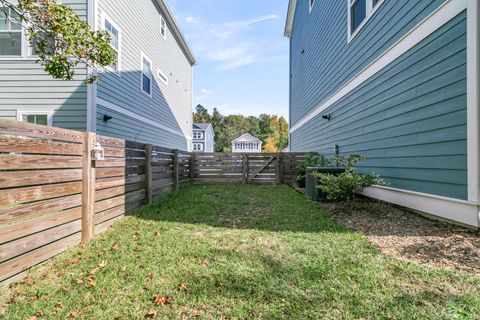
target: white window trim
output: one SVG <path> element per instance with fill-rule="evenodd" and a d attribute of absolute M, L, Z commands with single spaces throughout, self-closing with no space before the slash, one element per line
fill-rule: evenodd
<path fill-rule="evenodd" d="M 347 0 L 347 6 L 348 10 L 347 15 L 348 15 L 347 24 L 348 22 L 347 29 L 347 42 L 350 43 L 353 39 L 367 23 L 370 19 L 381 6 L 385 1 L 386 0 L 380 0 L 374 7 L 373 4 L 373 0 L 366 0 L 366 10 L 367 10 L 365 19 L 362 22 L 352 34 L 352 24 L 351 9 L 356 0 L 352 1 L 353 0 Z"/>
<path fill-rule="evenodd" d="M 21 33 L 21 54 L 19 55 L 4 56 L 0 56 L 0 61 L 12 61 L 21 60 L 34 61 L 38 60 L 38 56 L 32 54 L 32 49 L 26 35 L 26 25 L 24 21 L 22 24 L 22 30 L 8 31 L 8 33 L 17 33 L 17 32 Z"/>
<path fill-rule="evenodd" d="M 194 143 L 193 146 L 193 150 L 196 151 L 204 151 L 203 144 L 199 143 Z M 200 148 L 195 148 L 198 147 Z"/>
<path fill-rule="evenodd" d="M 313 0 L 313 2 L 312 4 L 312 0 L 309 0 L 309 12 L 310 14 L 315 4 L 316 0 Z"/>
<path fill-rule="evenodd" d="M 163 16 L 160 16 L 160 34 L 165 41 L 167 37 L 168 26 L 166 22 L 166 21 Z M 163 27 L 162 26 L 162 21 L 165 25 L 165 27 L 164 34 L 162 34 Z"/>
<path fill-rule="evenodd" d="M 141 55 L 141 61 L 140 68 L 141 72 L 140 85 L 140 89 L 142 93 L 151 98 L 152 98 L 153 94 L 153 82 L 154 78 L 153 71 L 153 67 L 152 60 L 148 58 L 149 57 L 142 52 Z M 148 61 L 150 64 L 151 77 L 150 86 L 150 94 L 149 94 L 143 90 L 143 74 L 144 76 L 143 69 L 143 63 L 144 59 Z"/>
<path fill-rule="evenodd" d="M 114 73 L 118 76 L 121 77 L 122 64 L 121 65 L 122 57 L 122 30 L 118 25 L 109 15 L 104 12 L 102 12 L 102 19 L 101 26 L 104 31 L 105 29 L 105 23 L 107 19 L 111 25 L 118 31 L 118 48 L 119 46 L 117 53 L 117 66 L 118 70 L 116 70 L 108 66 L 104 67 L 108 70 Z"/>
<path fill-rule="evenodd" d="M 202 131 L 194 131 L 193 136 L 194 139 L 197 140 L 204 139 L 204 135 Z M 195 134 L 199 134 L 201 136 L 197 138 L 196 139 Z"/>
<path fill-rule="evenodd" d="M 169 83 L 169 79 L 167 75 L 159 69 L 157 69 L 157 73 L 159 77 L 159 80 L 165 84 L 166 85 L 170 84 Z M 166 80 L 165 80 L 161 77 L 163 76 Z"/>
<path fill-rule="evenodd" d="M 32 110 L 28 111 L 22 110 L 17 110 L 17 121 L 23 122 L 23 118 L 24 116 L 33 115 L 47 115 L 47 122 L 48 126 L 52 126 L 53 124 L 53 111 L 49 110 L 50 111 Z"/>

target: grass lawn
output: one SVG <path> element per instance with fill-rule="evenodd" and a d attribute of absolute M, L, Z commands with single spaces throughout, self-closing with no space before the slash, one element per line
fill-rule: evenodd
<path fill-rule="evenodd" d="M 316 205 L 286 186 L 210 185 L 188 187 L 116 223 L 113 230 L 99 236 L 84 248 L 74 248 L 35 270 L 22 282 L 3 292 L 2 298 L 6 304 L 4 319 L 70 319 L 254 319 L 480 319 L 480 278 L 449 271 L 425 268 L 386 257 L 358 233 L 347 230 Z"/>

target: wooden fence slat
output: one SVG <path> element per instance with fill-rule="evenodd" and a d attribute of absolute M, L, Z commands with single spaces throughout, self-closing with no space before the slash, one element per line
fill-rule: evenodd
<path fill-rule="evenodd" d="M 0 172 L 0 188 L 7 188 L 38 185 L 43 184 L 66 182 L 78 181 L 82 179 L 82 169 L 66 169 L 64 170 L 46 170 L 24 171 L 8 171 Z"/>
<path fill-rule="evenodd" d="M 13 152 L 31 154 L 46 154 L 69 155 L 82 155 L 82 145 L 80 144 L 67 143 L 63 142 L 58 142 L 47 140 L 41 140 L 23 139 L 0 137 L 0 152 Z"/>
<path fill-rule="evenodd" d="M 77 156 L 62 156 L 40 155 L 20 155 L 0 154 L 0 170 L 9 170 L 42 169 L 57 169 L 78 168 L 82 168 L 82 161 L 81 157 Z"/>
<path fill-rule="evenodd" d="M 121 177 L 117 177 L 104 179 L 100 179 L 96 180 L 95 186 L 96 190 L 98 190 L 116 187 L 125 185 L 138 183 L 146 181 L 145 180 L 145 175 L 139 175 L 137 176 Z"/>
<path fill-rule="evenodd" d="M 0 262 L 2 262 L 21 255 L 40 247 L 81 231 L 81 220 L 77 220 L 72 222 L 43 231 L 9 243 L 0 246 Z"/>
<path fill-rule="evenodd" d="M 22 203 L 38 201 L 67 196 L 70 195 L 82 193 L 82 184 L 79 180 L 78 182 L 73 182 L 48 185 L 26 187 L 18 189 L 0 189 L 0 206 L 9 206 Z"/>
<path fill-rule="evenodd" d="M 146 189 L 145 201 L 148 205 L 152 204 L 153 199 L 152 190 L 152 149 L 153 149 L 152 145 L 148 144 L 146 147 L 146 155 L 145 182 L 145 191 Z"/>
<path fill-rule="evenodd" d="M 42 138 L 72 142 L 83 143 L 83 136 L 81 132 L 71 130 L 39 125 L 30 124 L 26 122 L 21 122 L 3 119 L 0 119 L 0 134 L 15 135 L 28 137 L 35 138 Z"/>
<path fill-rule="evenodd" d="M 43 216 L 39 218 L 18 223 L 12 225 L 8 225 L 0 229 L 0 244 L 27 236 L 27 235 L 31 234 L 66 223 L 76 220 L 81 218 L 81 209 L 80 207 L 72 209 L 49 215 Z"/>

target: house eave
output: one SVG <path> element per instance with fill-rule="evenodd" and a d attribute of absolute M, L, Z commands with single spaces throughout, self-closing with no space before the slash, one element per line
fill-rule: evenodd
<path fill-rule="evenodd" d="M 290 38 L 293 26 L 294 17 L 297 3 L 297 0 L 289 0 L 289 2 L 287 16 L 284 34 L 284 36 Z"/>
<path fill-rule="evenodd" d="M 197 64 L 197 61 L 183 34 L 180 29 L 178 24 L 172 13 L 166 4 L 164 0 L 155 0 L 165 14 L 165 18 L 170 26 L 172 27 L 174 35 L 176 36 L 180 43 L 181 47 L 189 61 L 192 66 Z"/>

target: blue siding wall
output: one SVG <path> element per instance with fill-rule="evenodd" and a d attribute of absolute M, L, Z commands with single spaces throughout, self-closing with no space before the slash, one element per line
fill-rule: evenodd
<path fill-rule="evenodd" d="M 340 145 L 340 153 L 359 153 L 370 158 L 361 164 L 361 172 L 374 171 L 386 178 L 391 187 L 467 200 L 466 83 L 466 13 L 463 12 L 383 70 L 292 134 L 291 151 L 317 151 L 323 154 L 331 154 L 334 144 Z M 341 66 L 347 62 L 338 59 L 323 61 L 319 54 L 317 67 L 310 72 L 302 74 L 301 79 L 292 80 L 292 118 L 298 119 L 331 94 L 330 88 L 336 83 L 344 82 L 345 75 L 352 77 L 359 69 L 356 65 L 347 71 Z M 439 1 L 387 1 L 382 9 L 384 16 L 393 7 L 422 13 L 416 17 L 424 16 L 438 5 Z M 330 40 L 325 43 L 318 43 L 317 47 L 329 47 L 323 51 L 332 52 L 339 41 Z M 401 28 L 395 17 L 390 16 L 392 23 L 383 32 Z M 292 74 L 300 74 L 297 62 L 292 58 Z M 311 82 L 311 78 L 319 80 L 310 87 L 301 86 L 300 83 Z M 335 72 L 325 71 L 329 63 L 336 63 Z M 322 119 L 322 114 L 332 114 L 332 121 Z M 368 24 L 357 37 L 363 36 L 368 29 Z M 362 66 L 364 60 L 360 54 L 357 59 Z M 378 47 L 385 51 L 385 45 L 380 43 Z M 326 11 L 324 19 L 332 16 Z M 323 2 L 317 1 L 319 10 Z M 324 28 L 331 28 L 326 22 Z M 310 31 L 309 36 L 317 34 Z"/>
<path fill-rule="evenodd" d="M 298 0 L 291 39 L 291 82 L 292 86 L 291 95 L 292 102 L 289 122 L 293 125 L 364 68 L 442 4 L 445 0 L 410 0 L 406 1 L 386 0 L 349 44 L 347 40 L 347 0 L 323 1 L 317 1 L 309 14 L 308 0 Z"/>

